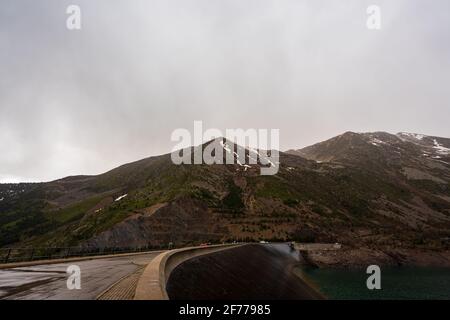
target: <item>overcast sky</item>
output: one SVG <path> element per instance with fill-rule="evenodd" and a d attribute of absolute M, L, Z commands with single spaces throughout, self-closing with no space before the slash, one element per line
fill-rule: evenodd
<path fill-rule="evenodd" d="M 403 131 L 450 137 L 450 1 L 446 0 L 370 0 L 162 0 L 158 1 L 94 0 L 79 1 L 43 0 L 1 0 L 0 5 L 0 181 L 46 181 L 74 174 L 99 174 L 121 164 L 145 157 L 169 152 L 174 144 L 169 138 L 175 128 L 193 129 L 193 120 L 203 120 L 206 128 L 279 128 L 281 149 L 299 148 L 348 131 Z M 78 4 L 82 11 L 82 30 L 69 32 L 66 26 L 68 4 Z M 372 3 L 381 7 L 381 31 L 368 30 L 366 9 Z"/>

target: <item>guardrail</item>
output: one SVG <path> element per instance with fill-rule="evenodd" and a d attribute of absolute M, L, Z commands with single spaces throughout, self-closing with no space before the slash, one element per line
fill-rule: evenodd
<path fill-rule="evenodd" d="M 234 248 L 244 244 L 225 244 L 223 245 L 212 245 L 204 247 L 194 247 L 171 250 L 160 254 L 149 263 L 145 269 L 138 282 L 135 293 L 134 300 L 168 300 L 169 298 L 166 289 L 166 285 L 172 271 L 180 264 L 192 258 L 211 253 Z"/>
<path fill-rule="evenodd" d="M 79 257 L 99 256 L 104 255 L 127 253 L 135 253 L 153 250 L 159 250 L 172 249 L 174 245 L 169 245 L 165 246 L 152 246 L 130 247 L 113 247 L 95 248 L 73 247 L 45 247 L 23 248 L 0 248 L 0 264 L 23 262 L 43 260 L 63 259 Z"/>
<path fill-rule="evenodd" d="M 342 245 L 338 243 L 296 243 L 292 245 L 294 246 L 294 248 L 300 251 L 331 251 L 340 250 L 342 247 Z"/>

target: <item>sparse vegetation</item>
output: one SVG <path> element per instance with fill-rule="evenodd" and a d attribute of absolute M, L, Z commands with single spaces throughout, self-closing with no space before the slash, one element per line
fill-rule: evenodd
<path fill-rule="evenodd" d="M 324 241 L 339 238 L 350 243 L 354 240 L 373 246 L 396 244 L 400 246 L 438 248 L 446 246 L 445 238 L 450 227 L 449 221 L 439 217 L 450 217 L 450 190 L 447 184 L 426 180 L 409 180 L 402 172 L 403 166 L 420 166 L 420 170 L 426 170 L 426 163 L 419 159 L 413 145 L 402 145 L 402 158 L 397 157 L 397 146 L 390 152 L 367 143 L 356 134 L 350 134 L 331 143 L 304 150 L 313 159 L 334 159 L 330 162 L 318 163 L 282 152 L 280 163 L 292 170 L 282 170 L 275 176 L 261 176 L 251 171 L 237 171 L 238 167 L 215 165 L 173 165 L 168 155 L 146 159 L 120 167 L 102 175 L 91 177 L 78 176 L 43 184 L 0 185 L 0 229 L 0 246 L 13 245 L 53 246 L 78 245 L 97 237 L 106 231 L 111 230 L 132 216 L 140 216 L 142 221 L 151 221 L 151 227 L 147 226 L 145 245 L 163 246 L 172 241 L 176 245 L 192 243 L 217 242 L 235 238 L 260 239 L 286 239 L 304 242 Z M 430 172 L 441 179 L 449 179 L 448 167 L 434 165 Z M 168 203 L 170 210 L 160 214 L 148 213 L 150 207 Z M 113 201 L 123 194 L 128 196 L 118 201 Z"/>

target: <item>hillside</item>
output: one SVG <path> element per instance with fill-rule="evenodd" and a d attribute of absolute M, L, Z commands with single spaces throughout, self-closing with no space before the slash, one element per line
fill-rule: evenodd
<path fill-rule="evenodd" d="M 419 260 L 425 256 L 436 262 L 448 261 L 448 238 L 450 234 L 450 139 L 402 133 L 395 135 L 380 133 L 348 133 L 303 149 L 280 152 L 280 170 L 276 176 L 260 176 L 258 164 L 246 168 L 238 163 L 231 165 L 173 165 L 169 155 L 157 156 L 130 163 L 98 176 L 77 176 L 40 184 L 0 185 L 0 246 L 70 246 L 79 245 L 91 247 L 166 245 L 170 242 L 181 245 L 237 240 L 287 240 L 343 243 L 346 247 L 382 253 L 384 259 L 408 261 L 408 255 Z"/>

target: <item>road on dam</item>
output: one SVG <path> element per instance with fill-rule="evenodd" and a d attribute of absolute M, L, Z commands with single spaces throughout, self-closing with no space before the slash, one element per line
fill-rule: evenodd
<path fill-rule="evenodd" d="M 96 299 L 99 295 L 121 279 L 130 275 L 141 269 L 161 252 L 155 252 L 136 255 L 121 256 L 80 261 L 74 261 L 63 263 L 13 268 L 0 270 L 0 299 L 28 299 L 39 300 L 43 299 L 58 300 L 71 300 L 84 299 L 89 300 Z M 80 267 L 81 273 L 81 289 L 68 290 L 67 286 L 67 282 L 69 275 L 66 271 L 69 265 L 76 265 Z"/>
<path fill-rule="evenodd" d="M 191 259 L 177 266 L 170 275 L 166 288 L 170 299 L 181 300 L 207 300 L 224 299 L 229 300 L 252 299 L 273 300 L 284 299 L 288 300 L 305 299 L 324 299 L 323 295 L 303 281 L 293 270 L 298 267 L 302 259 L 297 251 L 291 250 L 287 244 L 252 244 L 208 254 Z"/>

